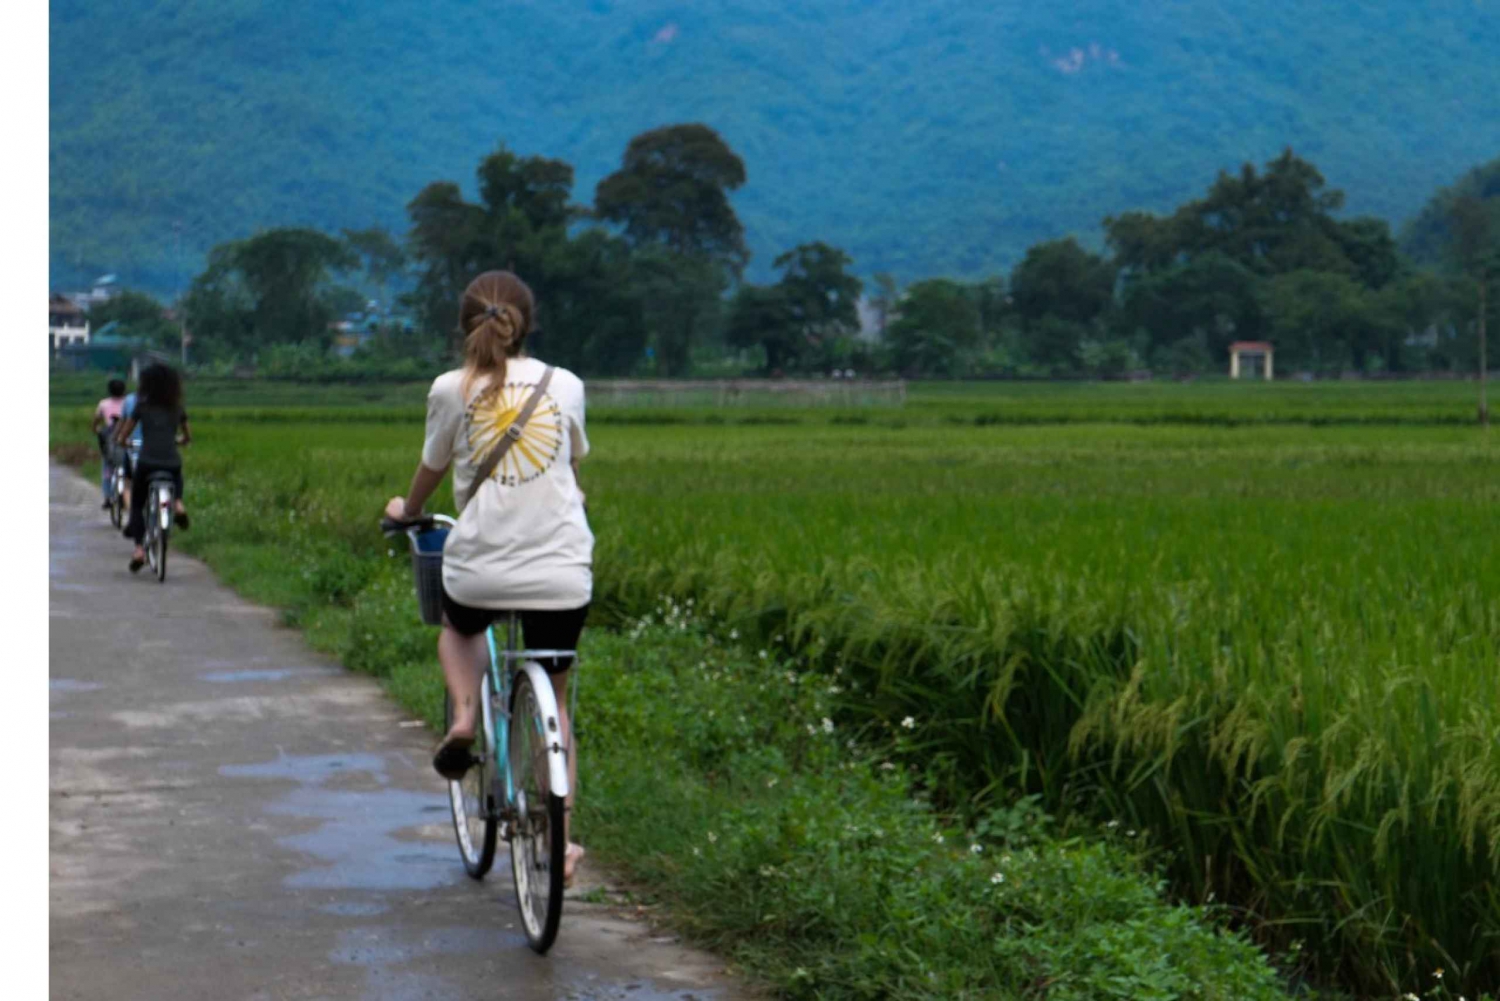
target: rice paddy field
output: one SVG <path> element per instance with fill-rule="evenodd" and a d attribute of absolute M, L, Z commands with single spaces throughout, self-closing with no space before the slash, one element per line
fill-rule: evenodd
<path fill-rule="evenodd" d="M 964 824 L 1030 794 L 1074 831 L 1129 831 L 1158 862 L 1182 900 L 1224 904 L 1277 955 L 1300 955 L 1314 980 L 1365 997 L 1391 997 L 1421 982 L 1472 997 L 1500 986 L 1500 444 L 1471 425 L 1473 385 L 1459 384 L 912 386 L 906 404 L 855 410 L 750 404 L 726 409 L 618 406 L 593 410 L 584 480 L 596 535 L 596 621 L 622 623 L 671 601 L 688 603 L 746 648 L 772 650 L 837 679 L 836 720 L 874 745 L 899 735 L 901 751 L 939 807 Z M 404 490 L 421 444 L 421 386 L 233 397 L 209 384 L 189 386 L 196 435 L 187 466 L 196 538 L 211 562 L 279 565 L 286 593 L 351 608 L 347 660 L 357 667 L 362 645 L 390 642 L 375 594 L 399 593 L 405 571 L 373 527 L 385 498 Z M 62 381 L 53 384 L 53 450 L 84 439 L 91 394 Z"/>

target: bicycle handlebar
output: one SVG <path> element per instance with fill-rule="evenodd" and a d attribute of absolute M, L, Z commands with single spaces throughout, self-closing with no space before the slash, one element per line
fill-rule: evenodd
<path fill-rule="evenodd" d="M 428 531 L 435 527 L 436 523 L 433 515 L 425 515 L 417 519 L 408 521 L 399 520 L 386 517 L 382 517 L 380 524 L 381 531 L 388 536 L 413 531 Z"/>

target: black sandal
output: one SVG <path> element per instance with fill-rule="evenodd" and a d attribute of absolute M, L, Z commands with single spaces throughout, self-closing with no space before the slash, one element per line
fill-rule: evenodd
<path fill-rule="evenodd" d="M 440 775 L 449 781 L 460 781 L 474 763 L 470 750 L 474 742 L 473 738 L 449 737 L 442 742 L 433 756 L 433 766 Z"/>
<path fill-rule="evenodd" d="M 132 557 L 129 562 L 128 567 L 129 571 L 133 574 L 138 573 L 146 563 L 146 559 Z"/>
<path fill-rule="evenodd" d="M 187 530 L 191 527 L 187 512 L 184 511 L 175 515 L 174 521 L 176 526 L 183 530 Z"/>

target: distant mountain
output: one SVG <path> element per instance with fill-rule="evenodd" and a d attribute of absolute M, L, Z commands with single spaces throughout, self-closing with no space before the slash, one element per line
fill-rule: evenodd
<path fill-rule="evenodd" d="M 183 285 L 213 244 L 270 225 L 301 223 L 333 229 L 380 223 L 404 232 L 404 204 L 428 181 L 448 177 L 471 189 L 474 166 L 501 139 L 516 150 L 564 158 L 578 167 L 577 201 L 586 202 L 634 133 L 668 122 L 702 121 L 715 127 L 746 160 L 750 182 L 734 197 L 755 253 L 752 274 L 793 243 L 818 237 L 848 249 L 862 274 L 978 276 L 1007 269 L 1033 241 L 1072 232 L 1096 242 L 1100 217 L 1131 208 L 1166 210 L 1204 189 L 1219 169 L 1266 159 L 1289 144 L 1349 193 L 1348 211 L 1405 220 L 1441 185 L 1500 151 L 1500 1 L 1285 3 L 1268 0 L 1087 0 L 1062 4 L 1001 0 L 686 3 L 681 0 L 407 0 L 302 0 L 296 4 L 239 0 L 53 0 L 51 7 L 51 258 L 53 282 L 66 285 L 114 270 L 124 283 L 167 291 Z"/>

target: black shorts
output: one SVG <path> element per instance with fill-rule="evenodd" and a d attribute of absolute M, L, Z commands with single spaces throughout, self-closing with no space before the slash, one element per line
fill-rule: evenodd
<path fill-rule="evenodd" d="M 528 649 L 575 650 L 587 617 L 589 605 L 580 608 L 563 610 L 523 610 L 519 612 L 524 647 Z M 446 621 L 463 636 L 476 636 L 508 613 L 500 610 L 471 608 L 455 601 L 444 589 L 442 600 Z M 538 661 L 550 674 L 570 670 L 574 658 L 543 658 Z"/>

